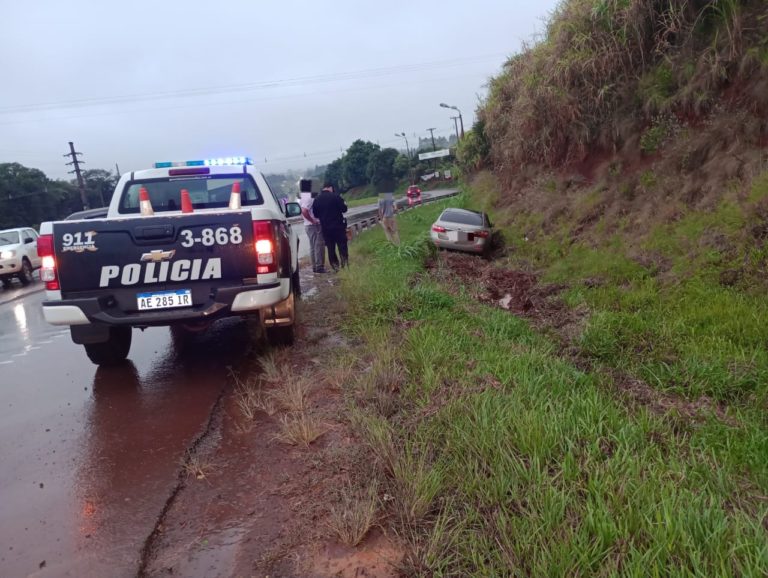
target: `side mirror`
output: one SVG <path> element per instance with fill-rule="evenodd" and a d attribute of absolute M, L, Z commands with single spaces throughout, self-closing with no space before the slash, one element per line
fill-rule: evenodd
<path fill-rule="evenodd" d="M 293 202 L 288 202 L 285 206 L 285 212 L 288 217 L 296 217 L 301 215 L 301 207 L 299 203 Z"/>
<path fill-rule="evenodd" d="M 34 239 L 30 237 L 25 237 L 24 239 L 24 243 L 27 244 L 33 243 L 34 241 Z"/>

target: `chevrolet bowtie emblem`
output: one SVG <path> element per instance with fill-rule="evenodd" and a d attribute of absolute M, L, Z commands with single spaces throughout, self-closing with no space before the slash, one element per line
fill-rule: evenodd
<path fill-rule="evenodd" d="M 159 262 L 172 259 L 175 254 L 175 250 L 170 250 L 166 251 L 162 250 L 153 250 L 148 253 L 143 253 L 141 257 L 141 262 Z"/>

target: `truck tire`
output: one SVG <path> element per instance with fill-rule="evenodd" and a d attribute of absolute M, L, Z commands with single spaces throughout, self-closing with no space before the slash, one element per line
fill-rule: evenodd
<path fill-rule="evenodd" d="M 22 270 L 18 273 L 18 277 L 22 285 L 26 286 L 30 284 L 32 280 L 33 271 L 30 263 L 25 257 L 22 262 Z"/>
<path fill-rule="evenodd" d="M 99 343 L 84 344 L 85 351 L 89 359 L 95 364 L 101 366 L 107 366 L 116 365 L 125 361 L 130 350 L 132 335 L 132 329 L 129 327 L 109 327 L 109 337 L 107 341 Z"/>

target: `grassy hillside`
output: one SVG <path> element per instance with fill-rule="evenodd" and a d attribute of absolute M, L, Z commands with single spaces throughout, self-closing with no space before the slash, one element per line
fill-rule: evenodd
<path fill-rule="evenodd" d="M 692 142 L 691 150 L 681 152 L 684 172 L 698 171 L 714 151 L 765 143 L 768 85 L 768 6 L 761 0 L 570 0 L 563 2 L 550 20 L 544 40 L 508 61 L 502 73 L 492 81 L 490 95 L 481 111 L 495 164 L 502 178 L 510 182 L 520 169 L 538 165 L 557 167 L 596 158 L 597 153 L 631 159 L 639 153 L 652 155 L 662 150 L 668 141 L 692 135 L 681 133 L 727 116 L 727 126 L 718 126 L 725 138 L 702 151 Z"/>
<path fill-rule="evenodd" d="M 403 246 L 387 246 L 380 231 L 365 234 L 354 244 L 356 269 L 343 273 L 343 290 L 350 304 L 347 329 L 360 340 L 365 367 L 347 389 L 353 421 L 376 457 L 386 518 L 407 545 L 406 574 L 430 576 L 768 576 L 768 141 L 768 5 L 763 1 L 641 0 L 571 0 L 561 3 L 541 41 L 510 60 L 493 84 L 476 126 L 460 146 L 467 194 L 451 203 L 489 211 L 508 242 L 492 261 L 433 252 L 425 235 L 442 206 L 427 206 L 399 217 Z"/>
<path fill-rule="evenodd" d="M 713 312 L 679 294 L 659 303 L 649 291 L 632 285 L 637 267 L 617 257 L 607 262 L 612 276 L 585 284 L 574 282 L 574 273 L 605 269 L 593 263 L 607 257 L 585 254 L 547 272 L 559 284 L 538 284 L 535 275 L 508 268 L 513 262 L 487 263 L 476 257 L 435 254 L 424 235 L 445 203 L 426 206 L 399 217 L 403 246 L 387 246 L 380 229 L 363 235 L 353 245 L 353 268 L 342 273 L 342 290 L 349 305 L 346 328 L 360 345 L 350 353 L 358 371 L 345 384 L 351 420 L 370 447 L 376 467 L 370 472 L 381 492 L 381 512 L 403 541 L 407 552 L 401 571 L 416 576 L 761 576 L 768 572 L 768 469 L 768 429 L 765 418 L 765 355 L 755 343 L 765 335 L 766 307 L 745 316 L 745 308 L 759 303 L 723 292 Z M 714 343 L 730 344 L 697 374 L 703 384 L 735 347 L 745 364 L 738 370 L 749 393 L 730 405 L 689 398 L 643 384 L 630 373 L 642 365 L 642 350 L 655 352 L 658 337 L 672 328 L 686 337 L 683 347 L 705 360 Z M 624 350 L 615 347 L 616 338 L 636 332 L 643 337 Z M 498 296 L 510 292 L 512 311 L 499 304 Z M 627 301 L 624 320 L 613 299 L 618 296 Z M 465 197 L 449 203 L 476 206 L 477 200 Z M 660 331 L 643 332 L 655 323 L 666 322 Z M 583 294 L 590 286 L 596 291 L 589 299 Z M 579 307 L 586 299 L 595 307 Z"/>

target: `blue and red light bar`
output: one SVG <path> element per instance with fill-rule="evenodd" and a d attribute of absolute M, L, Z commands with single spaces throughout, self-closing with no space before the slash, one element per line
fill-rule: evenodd
<path fill-rule="evenodd" d="M 236 156 L 232 157 L 227 157 L 210 159 L 183 161 L 155 162 L 154 168 L 190 167 L 199 167 L 203 166 L 207 167 L 214 166 L 241 165 L 252 165 L 253 162 L 251 158 L 243 156 Z"/>

